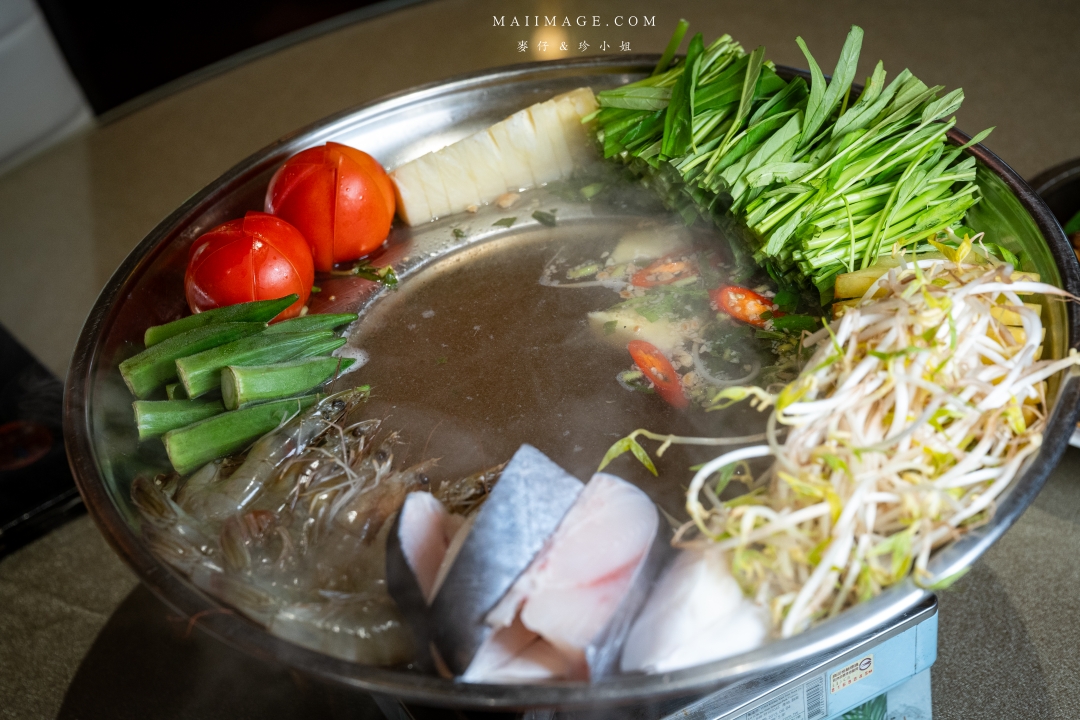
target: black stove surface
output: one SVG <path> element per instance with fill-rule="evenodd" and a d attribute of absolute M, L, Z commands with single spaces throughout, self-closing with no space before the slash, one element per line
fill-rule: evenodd
<path fill-rule="evenodd" d="M 82 511 L 82 504 L 67 463 L 62 431 L 63 384 L 0 326 L 0 557 L 36 538 Z"/>

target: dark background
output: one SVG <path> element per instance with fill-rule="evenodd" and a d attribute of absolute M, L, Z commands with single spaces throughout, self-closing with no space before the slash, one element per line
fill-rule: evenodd
<path fill-rule="evenodd" d="M 65 57 L 97 116 L 153 89 L 240 52 L 342 14 L 375 4 L 376 0 L 171 0 L 137 3 L 103 0 L 94 3 L 83 0 L 37 0 Z"/>

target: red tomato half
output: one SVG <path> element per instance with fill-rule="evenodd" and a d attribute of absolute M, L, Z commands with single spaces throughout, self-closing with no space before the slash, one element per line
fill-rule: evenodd
<path fill-rule="evenodd" d="M 736 319 L 758 327 L 764 327 L 767 321 L 760 316 L 766 312 L 771 312 L 773 317 L 780 317 L 784 314 L 774 309 L 775 305 L 767 298 L 751 290 L 738 286 L 726 286 L 710 292 L 710 296 L 715 307 Z"/>
<path fill-rule="evenodd" d="M 668 404 L 680 409 L 685 408 L 689 405 L 689 401 L 683 391 L 681 379 L 668 360 L 657 347 L 644 340 L 633 340 L 628 345 L 628 350 L 635 363 L 642 372 L 654 385 L 658 393 Z"/>
<path fill-rule="evenodd" d="M 194 313 L 237 303 L 278 298 L 294 293 L 300 296 L 299 300 L 280 314 L 278 320 L 296 316 L 308 300 L 314 279 L 314 270 L 311 252 L 303 235 L 294 227 L 280 218 L 262 212 L 248 212 L 244 218 L 229 221 L 200 236 L 191 247 L 185 279 L 185 292 L 189 306 Z"/>
<path fill-rule="evenodd" d="M 270 180 L 265 201 L 265 209 L 295 226 L 306 238 L 311 248 L 316 270 L 329 271 L 334 263 L 353 260 L 368 254 L 380 246 L 387 237 L 396 208 L 392 182 L 380 164 L 366 153 L 342 144 L 330 142 L 323 146 L 307 149 L 289 158 Z"/>

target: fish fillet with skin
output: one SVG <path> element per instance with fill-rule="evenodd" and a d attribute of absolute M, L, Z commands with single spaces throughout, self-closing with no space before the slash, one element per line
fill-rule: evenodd
<path fill-rule="evenodd" d="M 760 647 L 767 637 L 767 612 L 748 599 L 730 573 L 725 554 L 714 549 L 701 550 L 683 550 L 660 578 L 626 639 L 621 660 L 622 672 L 665 673 L 729 657 Z"/>
<path fill-rule="evenodd" d="M 659 520 L 654 503 L 639 489 L 616 477 L 598 473 L 586 486 L 545 547 L 486 618 L 488 625 L 499 628 L 478 651 L 464 677 L 475 682 L 505 682 L 514 665 L 509 660 L 500 665 L 493 657 L 507 656 L 510 636 L 520 638 L 521 628 L 536 634 L 539 639 L 527 645 L 531 654 L 547 658 L 551 673 L 547 679 L 587 679 L 590 673 L 585 652 L 604 632 L 628 592 L 657 535 Z M 541 641 L 565 660 L 561 668 L 551 661 L 547 648 L 533 646 Z"/>
<path fill-rule="evenodd" d="M 504 597 L 540 554 L 582 492 L 584 485 L 532 446 L 524 444 L 513 456 L 477 513 L 469 517 L 471 523 L 459 530 L 447 551 L 433 590 L 429 624 L 433 645 L 440 659 L 454 675 L 464 675 L 478 650 L 496 631 L 485 621 L 489 612 Z"/>

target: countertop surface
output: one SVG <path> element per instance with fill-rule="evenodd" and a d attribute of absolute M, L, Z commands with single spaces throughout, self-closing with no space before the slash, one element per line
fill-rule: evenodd
<path fill-rule="evenodd" d="M 390 9 L 297 43 L 285 44 L 142 101 L 0 176 L 0 322 L 61 378 L 83 322 L 104 282 L 138 241 L 186 198 L 258 148 L 327 115 L 419 84 L 508 63 L 617 52 L 624 41 L 633 52 L 660 52 L 680 16 L 708 38 L 727 32 L 749 49 L 763 43 L 776 63 L 806 66 L 793 38 L 802 35 L 824 69 L 831 69 L 851 23 L 866 30 L 858 78 L 866 77 L 880 58 L 891 75 L 906 67 L 926 82 L 966 90 L 958 125 L 971 132 L 996 125 L 986 144 L 1026 178 L 1080 153 L 1080 4 L 1066 1 L 1013 3 L 1002 0 L 875 2 L 722 1 L 705 3 L 580 0 L 442 0 Z M 0 561 L 0 717 L 313 717 L 333 713 L 337 704 L 279 668 L 258 666 L 192 631 L 146 591 L 109 548 L 89 518 L 81 517 Z M 1080 717 L 1080 561 L 1080 452 L 1071 448 L 1032 507 L 962 581 L 941 596 L 940 656 L 933 672 L 935 718 Z M 524 16 L 568 16 L 573 24 L 542 51 Z M 655 27 L 613 26 L 631 16 L 655 18 Z M 221 684 L 230 677 L 244 678 L 239 686 Z M 368 716 L 356 706 L 347 715 Z"/>

